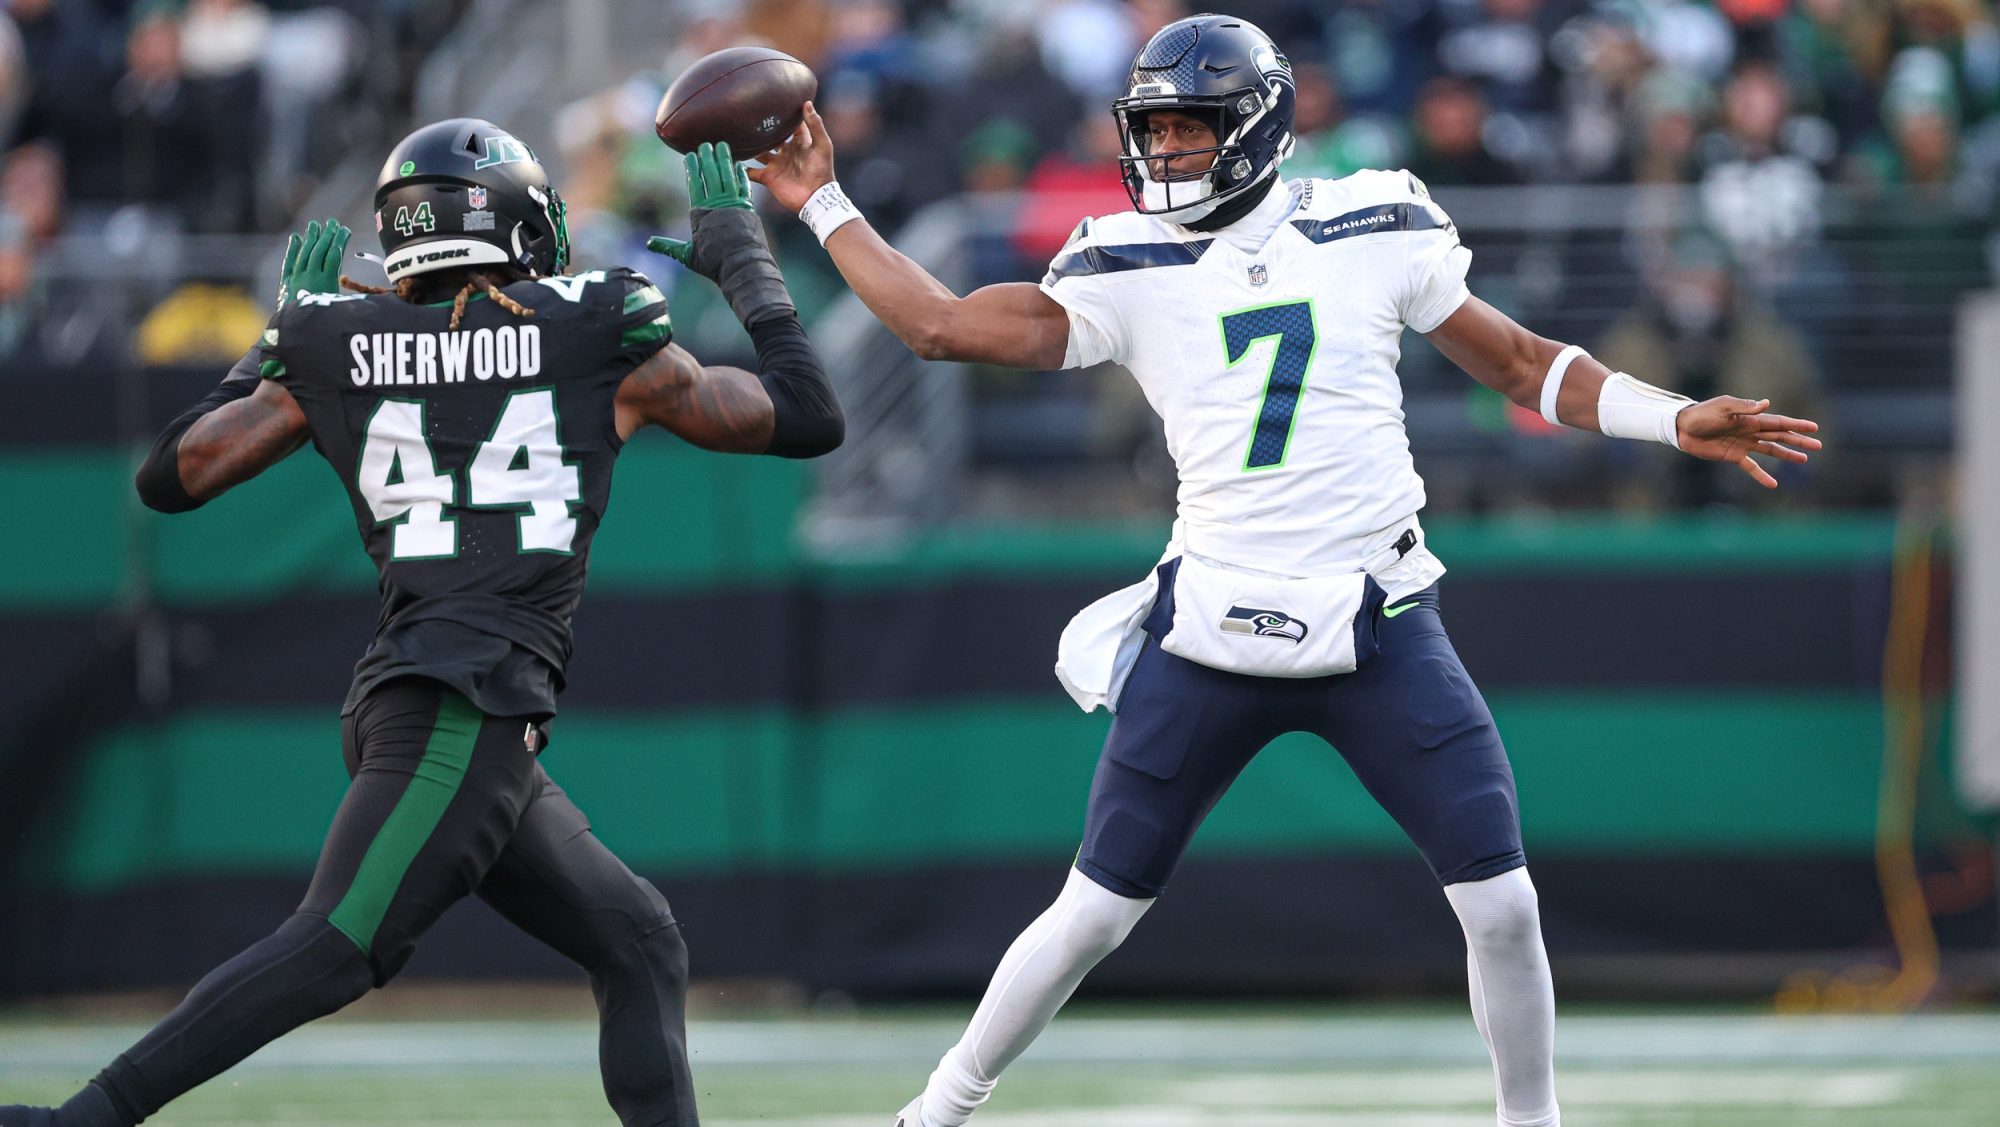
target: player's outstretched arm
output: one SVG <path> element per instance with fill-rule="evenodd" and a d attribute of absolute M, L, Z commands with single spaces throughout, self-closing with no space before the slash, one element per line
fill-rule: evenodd
<path fill-rule="evenodd" d="M 878 319 L 918 355 L 928 360 L 952 360 L 1030 369 L 1061 368 L 1068 343 L 1069 320 L 1063 307 L 1030 282 L 986 286 L 962 298 L 888 243 L 847 202 L 834 181 L 833 145 L 824 123 L 810 102 L 806 104 L 803 123 L 781 147 L 763 156 L 763 168 L 751 170 L 748 176 L 768 189 L 776 200 L 813 226 L 848 285 Z"/>
<path fill-rule="evenodd" d="M 757 375 L 735 368 L 704 369 L 691 355 L 669 343 L 621 383 L 617 404 L 619 430 L 622 436 L 651 421 L 706 449 L 804 458 L 829 453 L 844 441 L 844 416 L 764 239 L 762 224 L 752 209 L 745 174 L 725 144 L 705 144 L 685 158 L 693 211 L 693 240 L 648 239 L 648 249 L 665 254 L 717 284 L 750 337 L 762 370 Z"/>
<path fill-rule="evenodd" d="M 1442 353 L 1474 378 L 1525 408 L 1538 411 L 1550 422 L 1622 437 L 1660 441 L 1699 458 L 1734 463 L 1760 485 L 1776 489 L 1778 482 L 1750 457 L 1755 453 L 1801 464 L 1822 445 L 1814 421 L 1768 413 L 1769 401 L 1720 396 L 1698 403 L 1610 370 L 1580 349 L 1536 335 L 1477 297 L 1470 297 L 1427 337 Z"/>

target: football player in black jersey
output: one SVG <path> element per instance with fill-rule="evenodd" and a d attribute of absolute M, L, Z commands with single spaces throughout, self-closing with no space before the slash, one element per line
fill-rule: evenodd
<path fill-rule="evenodd" d="M 0 1127 L 128 1127 L 292 1028 L 338 1009 L 393 977 L 447 906 L 472 893 L 589 972 L 602 1019 L 601 1064 L 607 1099 L 624 1125 L 692 1125 L 698 1122 L 683 1032 L 687 953 L 664 898 L 611 854 L 536 759 L 562 683 L 591 540 L 607 505 L 613 458 L 633 431 L 654 423 L 706 450 L 809 458 L 833 450 L 844 436 L 842 416 L 765 244 L 742 171 L 724 146 L 689 156 L 694 237 L 651 244 L 719 284 L 756 346 L 761 373 L 703 365 L 674 343 L 663 293 L 626 268 L 569 274 L 564 205 L 526 145 L 488 122 L 461 118 L 418 129 L 391 152 L 377 185 L 375 211 L 393 291 L 337 294 L 345 228 L 313 225 L 288 255 L 280 309 L 260 343 L 215 393 L 167 427 L 138 475 L 141 498 L 163 512 L 191 510 L 287 456 L 309 439 L 346 485 L 362 539 L 379 570 L 383 614 L 343 709 L 343 750 L 351 778 L 302 905 L 274 933 L 207 975 L 170 1015 L 60 1108 L 0 1107 Z"/>

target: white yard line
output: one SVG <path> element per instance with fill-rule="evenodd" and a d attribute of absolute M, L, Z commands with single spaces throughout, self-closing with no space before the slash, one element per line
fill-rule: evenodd
<path fill-rule="evenodd" d="M 1811 1067 L 1973 1064 L 2000 1068 L 2000 1015 L 1790 1018 L 1750 1016 L 1573 1017 L 1560 1022 L 1559 1062 L 1565 1069 L 1807 1066 Z M 1482 1068 L 1486 1057 L 1469 1018 L 1337 1017 L 1319 1018 L 1059 1019 L 1024 1059 L 1045 1064 L 1203 1064 L 1218 1067 L 1359 1069 Z M 303 1028 L 258 1053 L 244 1067 L 299 1069 L 575 1068 L 595 1065 L 596 1029 L 586 1022 L 360 1022 L 335 1020 Z M 829 1066 L 930 1064 L 961 1032 L 957 1021 L 956 1020 L 698 1021 L 690 1030 L 696 1067 L 751 1065 Z M 0 1028 L 0 1077 L 12 1072 L 95 1070 L 143 1032 L 140 1026 L 63 1024 L 41 1029 L 23 1025 Z"/>

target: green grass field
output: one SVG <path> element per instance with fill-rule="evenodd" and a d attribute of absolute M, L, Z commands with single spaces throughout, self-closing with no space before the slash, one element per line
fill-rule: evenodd
<path fill-rule="evenodd" d="M 1453 1009 L 1324 1008 L 1271 1011 L 1091 1008 L 1066 1016 L 1017 1064 L 975 1124 L 1024 1127 L 1492 1127 L 1491 1079 L 1470 1020 Z M 1568 1127 L 1993 1127 L 2000 1122 L 2000 1013 L 1784 1018 L 1744 1013 L 1567 1012 L 1560 1028 L 1560 1089 Z M 470 1123 L 501 1127 L 613 1123 L 596 1086 L 593 1025 L 575 1020 L 384 1021 L 367 1015 L 330 1020 L 297 1032 L 171 1107 L 153 1122 L 171 1127 L 217 1123 L 385 1127 Z M 691 1031 L 705 1127 L 792 1123 L 806 1127 L 886 1127 L 960 1029 L 956 1009 L 836 1017 L 697 1021 Z M 60 1099 L 141 1031 L 133 1024 L 17 1016 L 0 1021 L 0 1102 Z"/>

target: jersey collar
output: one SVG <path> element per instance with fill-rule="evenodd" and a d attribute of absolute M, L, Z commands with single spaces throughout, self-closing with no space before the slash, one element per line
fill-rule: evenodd
<path fill-rule="evenodd" d="M 1234 223 L 1208 234 L 1244 254 L 1254 254 L 1264 247 L 1298 206 L 1301 198 L 1303 181 L 1284 182 L 1282 191 L 1270 191 L 1258 205 Z"/>

